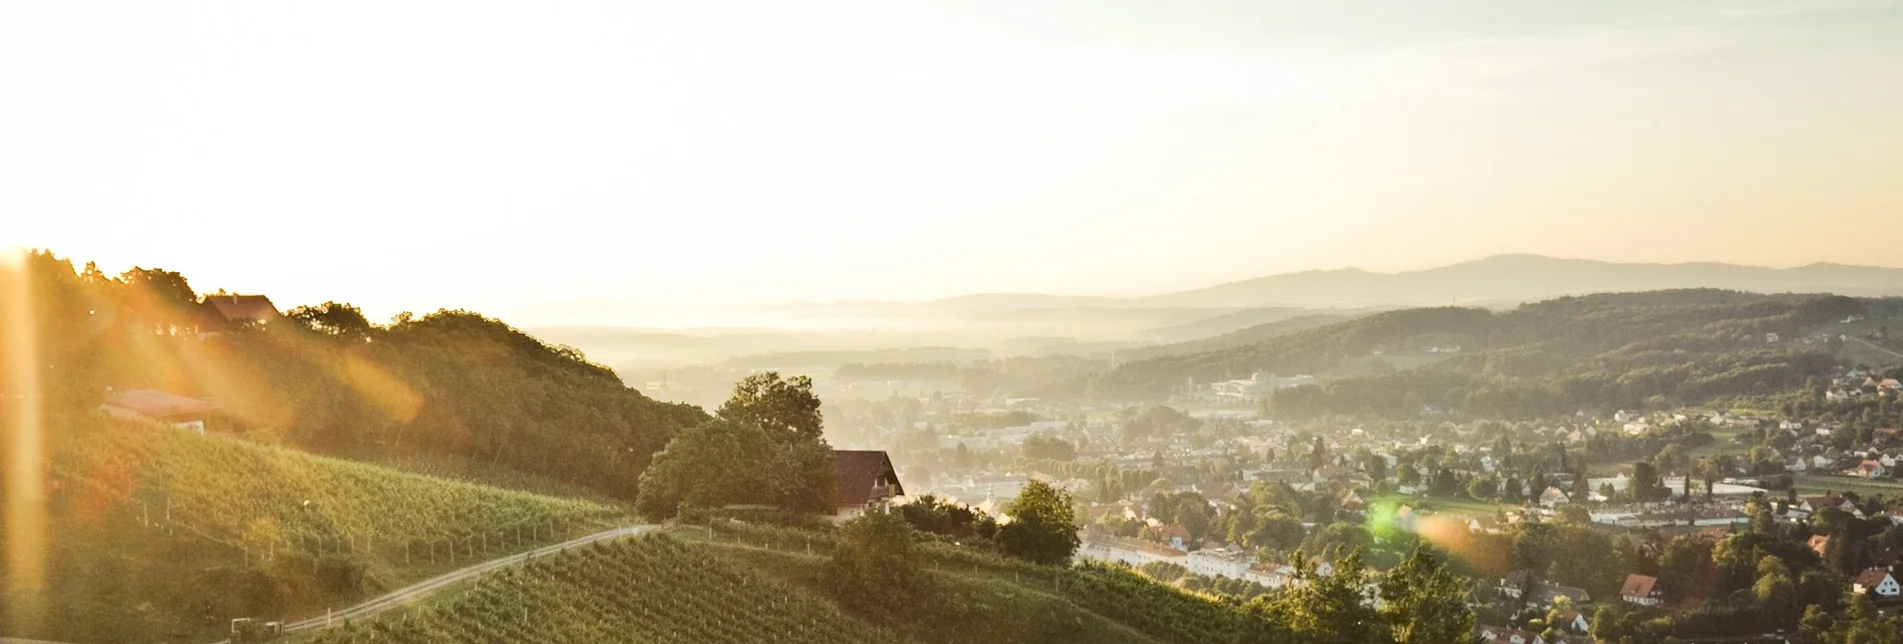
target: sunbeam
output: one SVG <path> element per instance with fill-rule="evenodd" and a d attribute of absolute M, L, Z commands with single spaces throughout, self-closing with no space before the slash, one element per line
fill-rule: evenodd
<path fill-rule="evenodd" d="M 7 617 L 13 630 L 38 632 L 45 618 L 46 468 L 44 453 L 38 350 L 32 302 L 30 263 L 24 249 L 11 249 L 0 254 L 0 346 L 0 411 L 4 411 L 5 447 L 4 535 L 6 544 L 6 587 Z"/>

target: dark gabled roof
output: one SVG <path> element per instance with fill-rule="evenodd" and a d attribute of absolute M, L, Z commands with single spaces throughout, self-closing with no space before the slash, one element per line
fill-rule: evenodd
<path fill-rule="evenodd" d="M 226 322 L 265 321 L 279 317 L 280 313 L 266 295 L 212 295 L 205 298 L 205 304 Z"/>
<path fill-rule="evenodd" d="M 866 504 L 872 501 L 874 489 L 882 478 L 891 482 L 894 496 L 901 496 L 905 493 L 886 452 L 873 450 L 833 450 L 837 478 L 835 492 L 835 504 L 841 507 Z"/>

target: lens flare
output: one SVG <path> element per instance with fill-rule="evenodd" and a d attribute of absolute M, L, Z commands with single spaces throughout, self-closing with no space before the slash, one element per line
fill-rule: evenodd
<path fill-rule="evenodd" d="M 0 410 L 5 437 L 4 535 L 6 546 L 6 601 L 10 628 L 19 632 L 40 632 L 44 625 L 45 609 L 46 484 L 47 466 L 44 456 L 38 350 L 32 300 L 30 265 L 24 249 L 0 250 L 0 363 Z"/>
<path fill-rule="evenodd" d="M 1367 530 L 1376 537 L 1390 542 L 1403 537 L 1412 537 L 1437 549 L 1451 559 L 1457 560 L 1474 569 L 1492 575 L 1504 575 L 1510 565 L 1511 549 L 1492 536 L 1474 531 L 1468 523 L 1475 519 L 1470 517 L 1423 512 L 1409 505 L 1393 502 L 1372 504 L 1367 514 Z"/>

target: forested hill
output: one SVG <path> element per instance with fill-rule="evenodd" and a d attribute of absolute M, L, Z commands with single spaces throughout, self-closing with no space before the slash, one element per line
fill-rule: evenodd
<path fill-rule="evenodd" d="M 1423 405 L 1512 416 L 1555 413 L 1583 407 L 1635 407 L 1656 396 L 1683 403 L 1792 388 L 1839 363 L 1832 343 L 1798 343 L 1805 333 L 1849 317 L 1897 308 L 1894 300 L 1863 300 L 1831 295 L 1763 295 L 1721 290 L 1676 290 L 1558 298 L 1497 313 L 1482 309 L 1445 307 L 1386 312 L 1235 348 L 1132 362 L 1110 372 L 1068 382 L 1041 392 L 1045 395 L 1157 400 L 1201 383 L 1249 376 L 1256 371 L 1320 376 L 1326 384 L 1282 390 L 1271 400 L 1278 414 L 1413 410 Z"/>
<path fill-rule="evenodd" d="M 214 428 L 323 453 L 368 460 L 427 462 L 439 474 L 523 473 L 631 500 L 642 469 L 679 429 L 708 418 L 698 407 L 657 402 L 624 385 L 614 373 L 567 347 L 549 346 L 499 321 L 464 311 L 443 311 L 419 317 L 404 314 L 386 325 L 371 324 L 352 306 L 332 303 L 294 308 L 263 323 L 228 319 L 213 303 L 255 304 L 257 300 L 196 293 L 182 274 L 154 269 L 136 269 L 111 277 L 44 253 L 31 256 L 29 268 L 46 399 L 50 412 L 84 413 L 115 391 L 151 389 L 212 401 L 219 411 Z"/>

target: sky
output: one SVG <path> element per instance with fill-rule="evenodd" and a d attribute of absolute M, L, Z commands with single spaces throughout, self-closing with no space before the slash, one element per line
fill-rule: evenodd
<path fill-rule="evenodd" d="M 530 324 L 684 308 L 792 301 L 924 300 L 985 291 L 1138 296 L 1311 268 L 1413 270 L 1511 252 L 1621 261 L 1903 265 L 1880 240 L 1903 212 L 1903 1 L 1163 0 L 905 2 L 359 1 L 121 2 L 80 1 L 0 4 L 0 245 L 44 248 L 115 271 L 135 265 L 183 271 L 199 289 L 267 293 L 282 306 L 345 299 L 375 316 L 459 306 Z"/>

